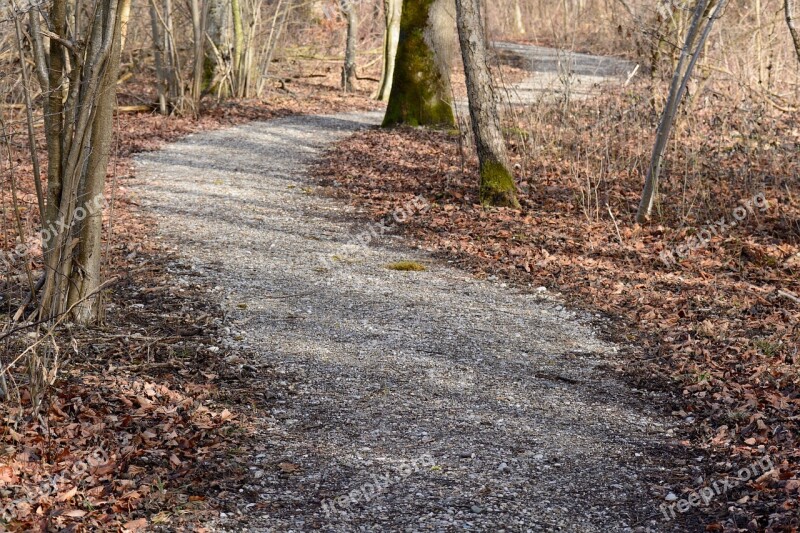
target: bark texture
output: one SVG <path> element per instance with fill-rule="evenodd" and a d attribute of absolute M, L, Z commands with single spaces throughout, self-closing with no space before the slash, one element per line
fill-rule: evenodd
<path fill-rule="evenodd" d="M 151 26 L 151 30 L 153 45 L 154 61 L 156 73 L 156 87 L 158 98 L 160 114 L 165 115 L 169 112 L 167 95 L 168 87 L 167 77 L 164 65 L 164 39 L 155 1 L 156 0 L 149 0 L 148 5 Z"/>
<path fill-rule="evenodd" d="M 222 81 L 228 69 L 227 63 L 231 60 L 231 45 L 229 41 L 229 34 L 226 30 L 227 15 L 227 0 L 209 0 L 207 6 L 206 32 L 211 45 L 205 50 L 203 79 L 202 88 L 203 92 L 215 92 L 220 97 L 227 97 L 230 93 L 228 84 Z"/>
<path fill-rule="evenodd" d="M 203 71 L 205 59 L 204 54 L 204 34 L 202 22 L 202 8 L 200 0 L 190 0 L 189 4 L 190 8 L 192 24 L 193 44 L 193 74 L 191 82 L 191 97 L 194 116 L 199 116 L 200 110 L 200 102 L 202 95 L 202 91 Z"/>
<path fill-rule="evenodd" d="M 347 23 L 346 42 L 346 46 L 341 78 L 341 87 L 344 92 L 352 92 L 356 90 L 357 70 L 356 56 L 357 52 L 358 22 L 357 8 L 354 4 L 353 0 L 341 0 L 341 8 Z"/>
<path fill-rule="evenodd" d="M 792 38 L 794 49 L 799 62 L 800 60 L 800 33 L 798 30 L 795 17 L 795 0 L 785 0 L 784 4 L 785 18 Z"/>
<path fill-rule="evenodd" d="M 113 121 L 114 94 L 116 85 L 123 30 L 129 7 L 129 0 L 98 0 L 89 19 L 74 23 L 76 42 L 86 43 L 79 53 L 71 49 L 72 61 L 67 62 L 53 43 L 59 39 L 51 38 L 51 65 L 55 53 L 61 65 L 56 72 L 51 68 L 47 83 L 51 91 L 59 95 L 58 102 L 48 101 L 48 156 L 51 162 L 58 161 L 57 172 L 54 176 L 58 188 L 52 187 L 49 191 L 43 228 L 43 241 L 45 245 L 45 275 L 38 314 L 45 321 L 71 310 L 78 322 L 85 322 L 94 317 L 94 301 L 84 308 L 81 295 L 85 295 L 88 302 L 99 287 L 100 220 L 86 221 L 87 211 L 95 204 L 90 196 L 103 189 Z M 69 34 L 60 14 L 64 0 L 57 0 L 51 9 L 52 26 L 66 32 L 57 36 L 66 42 Z M 43 54 L 37 53 L 37 71 L 47 67 Z M 69 89 L 62 92 L 63 81 L 68 75 Z"/>
<path fill-rule="evenodd" d="M 383 126 L 387 127 L 397 125 L 455 127 L 455 121 L 451 99 L 452 95 L 449 76 L 450 61 L 452 54 L 453 33 L 451 28 L 454 15 L 451 0 L 405 0 L 402 9 L 399 40 L 392 87 Z"/>
<path fill-rule="evenodd" d="M 120 0 L 114 29 L 115 37 L 102 79 L 97 101 L 91 136 L 91 150 L 82 189 L 79 194 L 78 202 L 85 211 L 85 216 L 79 226 L 79 243 L 73 263 L 68 304 L 72 311 L 73 318 L 79 323 L 88 323 L 99 316 L 101 297 L 96 292 L 101 283 L 102 235 L 102 201 L 113 135 L 113 121 L 116 99 L 116 87 L 119 74 L 120 59 L 126 33 L 131 0 Z"/>
<path fill-rule="evenodd" d="M 480 200 L 483 205 L 519 208 L 513 176 L 508 169 L 508 159 L 505 143 L 500 126 L 497 105 L 487 60 L 486 40 L 479 8 L 478 0 L 456 0 L 458 32 L 465 72 L 471 122 L 480 164 Z"/>
<path fill-rule="evenodd" d="M 676 67 L 674 71 L 667 102 L 661 117 L 640 203 L 636 217 L 637 223 L 643 223 L 649 220 L 658 192 L 658 186 L 663 165 L 663 159 L 680 104 L 685 94 L 696 63 L 702 52 L 715 22 L 726 5 L 726 0 L 699 0 L 695 8 Z"/>
<path fill-rule="evenodd" d="M 243 60 L 245 49 L 245 38 L 243 24 L 242 8 L 240 4 L 239 0 L 231 0 L 231 7 L 234 39 L 233 46 L 233 68 L 238 79 L 243 79 Z"/>
<path fill-rule="evenodd" d="M 392 84 L 394 77 L 394 68 L 400 34 L 400 26 L 402 10 L 402 0 L 384 0 L 384 9 L 385 27 L 383 58 L 383 71 L 379 89 L 375 97 L 381 101 L 388 102 L 391 92 Z"/>

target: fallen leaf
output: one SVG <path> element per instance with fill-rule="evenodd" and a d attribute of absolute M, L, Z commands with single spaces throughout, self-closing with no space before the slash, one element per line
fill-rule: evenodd
<path fill-rule="evenodd" d="M 123 528 L 127 531 L 134 532 L 140 530 L 144 528 L 149 524 L 146 518 L 141 518 L 124 523 Z"/>
<path fill-rule="evenodd" d="M 73 487 L 73 488 L 63 493 L 59 493 L 56 498 L 57 501 L 63 502 L 71 500 L 77 493 L 78 490 L 77 487 Z"/>
<path fill-rule="evenodd" d="M 281 470 L 285 473 L 292 473 L 298 470 L 299 469 L 299 465 L 294 464 L 290 462 L 282 462 L 277 466 L 279 466 Z"/>

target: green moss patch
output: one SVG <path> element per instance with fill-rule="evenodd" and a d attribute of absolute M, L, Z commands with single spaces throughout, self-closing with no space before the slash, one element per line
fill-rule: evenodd
<path fill-rule="evenodd" d="M 386 265 L 387 269 L 398 271 L 411 271 L 418 272 L 425 271 L 428 269 L 423 265 L 414 261 L 399 261 Z"/>

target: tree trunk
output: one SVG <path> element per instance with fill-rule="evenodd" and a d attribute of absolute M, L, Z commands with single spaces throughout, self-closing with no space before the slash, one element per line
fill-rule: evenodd
<path fill-rule="evenodd" d="M 47 102 L 45 110 L 45 117 L 48 123 L 46 131 L 48 158 L 48 173 L 46 211 L 43 227 L 47 227 L 48 223 L 57 220 L 62 186 L 62 136 L 64 115 L 63 94 L 64 96 L 63 84 L 65 64 L 65 49 L 56 39 L 50 39 L 49 65 L 38 65 L 39 69 L 43 68 L 48 69 L 48 85 L 47 90 L 43 87 L 43 93 L 48 94 Z M 54 0 L 50 13 L 50 21 L 53 33 L 60 35 L 66 35 L 66 0 Z M 51 248 L 53 235 L 45 232 L 46 238 L 42 241 L 46 260 Z"/>
<path fill-rule="evenodd" d="M 73 36 L 85 44 L 85 52 L 71 62 L 70 85 L 66 101 L 63 105 L 65 120 L 61 133 L 59 153 L 62 153 L 60 175 L 61 188 L 59 197 L 54 199 L 55 205 L 47 207 L 48 212 L 53 211 L 57 214 L 54 219 L 48 218 L 43 225 L 49 233 L 48 246 L 45 257 L 45 279 L 39 314 L 42 319 L 50 319 L 66 311 L 72 271 L 73 253 L 80 240 L 75 238 L 74 225 L 81 220 L 85 205 L 77 205 L 80 200 L 78 192 L 85 180 L 85 172 L 91 152 L 92 129 L 105 72 L 115 43 L 120 38 L 116 31 L 119 5 L 116 0 L 99 0 L 94 10 L 88 35 Z M 61 34 L 63 40 L 68 34 Z"/>
<path fill-rule="evenodd" d="M 167 77 L 169 96 L 169 100 L 172 106 L 180 112 L 184 111 L 185 102 L 184 93 L 184 88 L 181 82 L 180 75 L 180 65 L 177 47 L 175 43 L 173 19 L 172 14 L 172 0 L 163 0 L 164 8 L 163 18 L 164 42 L 164 47 L 166 52 L 167 68 Z"/>
<path fill-rule="evenodd" d="M 526 31 L 523 19 L 523 16 L 520 3 L 520 0 L 515 0 L 514 11 L 514 21 L 516 33 L 520 35 L 525 35 Z"/>
<path fill-rule="evenodd" d="M 453 44 L 451 23 L 454 17 L 451 0 L 404 0 L 401 17 L 400 32 L 393 82 L 383 126 L 386 127 L 403 124 L 414 126 L 426 125 L 430 126 L 455 127 L 455 121 L 451 99 L 452 95 L 450 84 L 450 63 Z"/>
<path fill-rule="evenodd" d="M 344 61 L 341 78 L 341 87 L 344 92 L 352 92 L 356 90 L 357 70 L 356 56 L 357 48 L 358 26 L 358 20 L 357 7 L 352 0 L 341 0 L 341 8 L 347 22 L 346 47 Z"/>
<path fill-rule="evenodd" d="M 239 97 L 244 96 L 241 85 L 246 78 L 243 67 L 244 43 L 244 34 L 242 18 L 242 9 L 239 0 L 231 0 L 231 5 L 233 28 L 233 78 L 236 82 L 237 87 L 235 91 Z"/>
<path fill-rule="evenodd" d="M 228 86 L 222 81 L 227 68 L 225 61 L 230 55 L 230 45 L 227 38 L 225 29 L 226 21 L 226 0 L 209 0 L 207 14 L 207 36 L 213 46 L 208 48 L 205 55 L 202 89 L 205 92 L 216 91 L 221 98 L 229 96 Z"/>
<path fill-rule="evenodd" d="M 402 0 L 384 0 L 384 14 L 385 22 L 383 70 L 379 89 L 375 96 L 379 101 L 388 102 L 390 96 L 394 74 L 395 61 L 397 53 L 400 30 L 401 15 L 402 9 Z"/>
<path fill-rule="evenodd" d="M 158 15 L 155 0 L 149 0 L 149 13 L 150 17 L 153 46 L 154 60 L 156 72 L 156 84 L 159 107 L 159 111 L 163 116 L 169 113 L 167 93 L 168 89 L 167 75 L 164 68 L 164 37 L 162 36 L 161 25 Z"/>
<path fill-rule="evenodd" d="M 478 4 L 479 0 L 456 0 L 457 19 L 458 31 L 465 72 L 470 114 L 480 166 L 480 200 L 483 205 L 519 208 L 513 176 L 508 169 L 508 160 L 505 142 L 501 131 L 495 95 L 487 60 L 485 35 Z"/>
<path fill-rule="evenodd" d="M 191 89 L 192 103 L 195 116 L 199 115 L 200 109 L 200 102 L 202 95 L 202 89 L 204 58 L 204 36 L 200 0 L 190 0 L 190 6 L 192 21 L 193 43 L 193 71 Z"/>
<path fill-rule="evenodd" d="M 799 62 L 800 60 L 800 33 L 798 30 L 795 19 L 795 0 L 785 0 L 784 5 L 785 13 L 785 17 L 792 39 L 795 52 Z"/>
<path fill-rule="evenodd" d="M 104 71 L 96 103 L 96 109 L 91 132 L 91 150 L 82 189 L 79 195 L 85 214 L 80 222 L 79 231 L 79 242 L 70 280 L 70 292 L 68 300 L 68 307 L 72 308 L 72 315 L 77 323 L 87 324 L 98 316 L 101 299 L 99 294 L 94 294 L 101 285 L 102 231 L 102 202 L 113 135 L 113 119 L 116 100 L 116 86 L 119 75 L 120 58 L 126 35 L 131 0 L 120 0 L 118 7 L 114 29 L 115 38 Z"/>
<path fill-rule="evenodd" d="M 683 97 L 697 61 L 702 52 L 715 21 L 720 15 L 727 0 L 700 0 L 697 4 L 673 75 L 667 103 L 661 117 L 640 203 L 636 217 L 638 224 L 647 221 L 650 217 L 657 193 L 664 155 L 677 114 L 678 108 Z"/>

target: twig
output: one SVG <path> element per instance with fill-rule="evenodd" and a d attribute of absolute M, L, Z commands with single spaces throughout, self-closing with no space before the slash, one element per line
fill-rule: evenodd
<path fill-rule="evenodd" d="M 623 86 L 627 86 L 635 76 L 640 68 L 640 64 L 637 63 L 634 69 L 633 70 L 628 76 Z"/>
<path fill-rule="evenodd" d="M 800 305 L 800 298 L 799 298 L 793 294 L 787 291 L 782 290 L 778 290 L 779 295 L 791 300 L 796 303 Z"/>
<path fill-rule="evenodd" d="M 621 245 L 624 245 L 619 228 L 619 227 L 611 209 L 609 205 L 607 203 L 606 205 L 607 209 L 610 216 L 614 225 L 616 231 L 617 237 Z"/>
<path fill-rule="evenodd" d="M 273 296 L 271 295 L 267 296 L 263 296 L 263 298 L 268 299 L 286 299 L 296 297 L 308 296 L 314 294 L 313 292 L 307 292 L 305 293 L 298 293 L 294 294 L 282 295 Z"/>
<path fill-rule="evenodd" d="M 45 29 L 41 29 L 40 33 L 48 38 L 57 42 L 63 46 L 69 49 L 72 53 L 77 54 L 76 48 L 74 43 L 68 40 L 64 39 L 57 34 Z"/>

